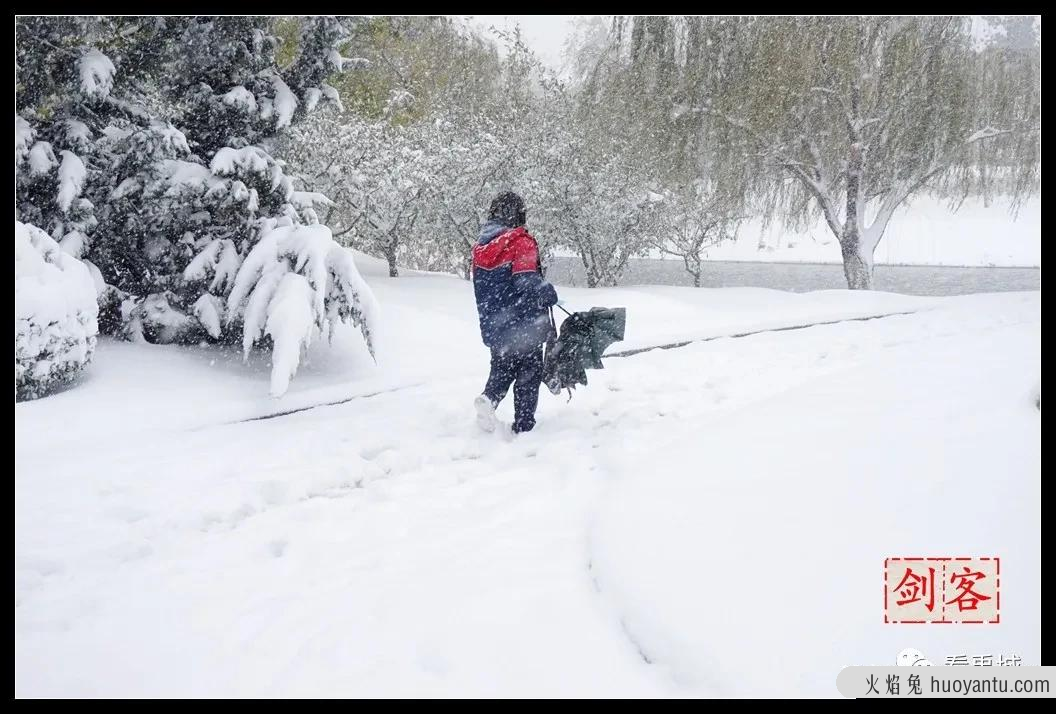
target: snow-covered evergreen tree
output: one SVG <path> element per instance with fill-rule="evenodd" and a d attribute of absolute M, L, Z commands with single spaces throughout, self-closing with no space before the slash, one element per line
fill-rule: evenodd
<path fill-rule="evenodd" d="M 339 53 L 347 23 L 327 17 L 298 20 L 300 31 L 291 60 L 280 68 L 274 19 L 255 17 L 104 18 L 19 18 L 17 25 L 16 208 L 18 218 L 41 226 L 72 255 L 85 257 L 102 278 L 100 323 L 107 332 L 157 342 L 208 340 L 276 348 L 273 390 L 280 393 L 298 361 L 289 356 L 306 348 L 316 333 L 330 331 L 333 320 L 354 322 L 372 350 L 373 296 L 356 272 L 353 261 L 319 223 L 319 209 L 329 204 L 324 196 L 296 191 L 284 165 L 271 155 L 274 138 L 323 102 L 340 104 L 337 91 L 325 81 L 351 62 Z M 300 277 L 298 289 L 255 290 L 254 282 L 274 275 L 279 263 Z M 246 324 L 243 297 L 267 316 L 265 329 Z M 273 234 L 280 228 L 311 239 L 280 241 Z M 251 256 L 254 269 L 242 269 Z M 231 299 L 237 283 L 241 298 Z"/>

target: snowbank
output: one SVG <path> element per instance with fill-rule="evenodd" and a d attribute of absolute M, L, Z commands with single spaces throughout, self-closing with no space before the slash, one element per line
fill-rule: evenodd
<path fill-rule="evenodd" d="M 90 362 L 96 344 L 98 308 L 94 281 L 87 267 L 77 259 L 62 250 L 58 244 L 38 227 L 15 221 L 15 375 L 16 399 L 34 399 L 73 379 Z"/>

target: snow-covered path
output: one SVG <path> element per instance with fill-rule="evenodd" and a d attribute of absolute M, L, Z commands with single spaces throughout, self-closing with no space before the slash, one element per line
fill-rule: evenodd
<path fill-rule="evenodd" d="M 486 372 L 466 283 L 438 276 L 414 276 L 395 283 L 373 276 L 389 331 L 376 369 L 353 343 L 309 364 L 279 407 L 290 408 L 361 394 L 374 395 L 273 419 L 230 423 L 271 412 L 264 365 L 232 365 L 200 352 L 105 342 L 89 381 L 65 393 L 16 407 L 16 695 L 663 696 L 765 693 L 835 695 L 835 676 L 844 664 L 889 663 L 904 646 L 918 647 L 934 660 L 955 653 L 1013 652 L 1036 664 L 1040 651 L 1040 415 L 1033 402 L 1040 387 L 1040 294 L 1030 293 L 931 299 L 837 293 L 790 296 L 762 290 L 696 291 L 661 287 L 568 292 L 567 300 L 629 307 L 628 349 L 669 339 L 907 309 L 917 314 L 715 341 L 610 360 L 570 402 L 543 392 L 538 429 L 511 442 L 476 432 L 469 404 Z M 1001 625 L 943 630 L 883 625 L 880 604 L 883 558 L 919 553 L 1000 555 L 1007 573 Z"/>

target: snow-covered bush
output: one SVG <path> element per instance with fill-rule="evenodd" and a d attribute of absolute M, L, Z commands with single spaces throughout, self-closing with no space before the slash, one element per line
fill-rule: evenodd
<path fill-rule="evenodd" d="M 15 400 L 34 399 L 73 379 L 90 361 L 95 348 L 97 331 L 97 308 L 95 284 L 87 267 L 65 251 L 39 227 L 15 221 Z"/>

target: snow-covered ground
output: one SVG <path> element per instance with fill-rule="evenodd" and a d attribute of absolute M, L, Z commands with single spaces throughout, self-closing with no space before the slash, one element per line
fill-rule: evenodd
<path fill-rule="evenodd" d="M 874 255 L 877 264 L 969 266 L 1010 266 L 1037 267 L 1041 265 L 1041 201 L 1039 196 L 1027 199 L 1015 218 L 1010 214 L 1008 199 L 999 197 L 988 207 L 976 199 L 968 200 L 954 213 L 947 203 L 924 195 L 895 213 Z M 840 263 L 842 259 L 838 242 L 821 217 L 810 230 L 795 233 L 776 223 L 763 230 L 761 219 L 747 221 L 738 232 L 735 240 L 707 249 L 709 260 L 784 262 Z"/>
<path fill-rule="evenodd" d="M 914 646 L 938 664 L 949 654 L 1017 654 L 1032 665 L 1040 655 L 1040 292 L 927 298 L 842 291 L 794 294 L 758 289 L 623 288 L 561 291 L 569 307 L 627 306 L 627 339 L 618 349 L 816 321 L 906 311 L 912 314 L 725 339 L 609 360 L 571 400 L 542 393 L 538 429 L 511 442 L 476 431 L 471 404 L 487 373 L 469 283 L 442 275 L 383 278 L 384 266 L 358 259 L 383 308 L 376 366 L 351 329 L 330 349 L 315 351 L 280 401 L 268 398 L 268 365 L 221 352 L 101 341 L 86 378 L 66 392 L 16 406 L 15 695 L 619 696 L 836 695 L 836 675 L 845 664 L 893 664 L 898 651 Z M 1002 558 L 1001 625 L 884 625 L 880 601 L 885 556 L 997 555 Z M 348 397 L 347 402 L 271 419 L 240 420 Z"/>

